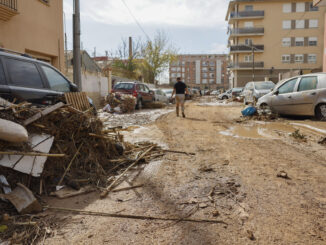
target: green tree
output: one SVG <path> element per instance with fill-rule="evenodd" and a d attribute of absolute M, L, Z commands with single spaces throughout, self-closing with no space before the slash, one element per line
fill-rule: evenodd
<path fill-rule="evenodd" d="M 142 60 L 143 58 L 142 65 L 142 72 L 145 82 L 156 84 L 158 76 L 168 69 L 170 62 L 176 59 L 177 52 L 175 48 L 171 45 L 167 36 L 164 31 L 158 31 L 155 36 L 153 40 L 148 40 L 142 45 L 141 52 Z"/>

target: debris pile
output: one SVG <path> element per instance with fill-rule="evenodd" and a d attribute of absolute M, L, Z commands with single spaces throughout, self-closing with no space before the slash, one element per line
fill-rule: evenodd
<path fill-rule="evenodd" d="M 105 101 L 106 106 L 103 109 L 104 111 L 112 113 L 116 112 L 117 113 L 130 113 L 134 111 L 136 106 L 136 99 L 134 96 L 127 94 L 113 93 L 106 96 Z"/>
<path fill-rule="evenodd" d="M 8 135 L 1 139 L 1 132 L 6 132 L 6 124 L 0 126 L 0 171 L 2 178 L 0 178 L 0 216 L 6 214 L 16 218 L 6 223 L 6 232 L 0 232 L 0 242 L 5 239 L 14 238 L 13 243 L 19 243 L 19 237 L 28 237 L 23 243 L 29 244 L 42 236 L 52 235 L 46 230 L 50 228 L 41 222 L 45 221 L 35 216 L 20 216 L 16 214 L 30 209 L 30 205 L 38 208 L 34 211 L 40 211 L 42 201 L 40 199 L 41 195 L 48 195 L 52 194 L 60 198 L 70 197 L 78 194 L 82 194 L 97 190 L 105 190 L 104 196 L 115 188 L 122 182 L 123 178 L 115 175 L 123 176 L 132 167 L 140 163 L 144 163 L 163 156 L 164 151 L 156 145 L 149 143 L 141 143 L 134 145 L 125 142 L 119 132 L 120 128 L 112 128 L 105 130 L 101 120 L 88 111 L 83 112 L 69 105 L 61 102 L 55 105 L 41 108 L 25 103 L 0 107 L 0 118 L 6 122 L 10 122 L 15 126 L 26 129 L 28 141 L 23 136 L 18 142 L 8 141 Z M 18 207 L 23 203 L 14 203 L 15 196 L 23 196 L 28 196 L 26 206 Z M 16 225 L 18 221 L 22 223 L 31 222 L 27 225 Z M 14 131 L 10 136 L 18 133 Z M 0 225 L 4 224 L 0 219 Z M 63 194 L 62 190 L 67 190 Z"/>
<path fill-rule="evenodd" d="M 295 130 L 294 132 L 290 134 L 290 136 L 299 141 L 306 142 L 307 142 L 307 138 L 304 134 L 300 133 L 300 130 Z"/>
<path fill-rule="evenodd" d="M 166 107 L 167 105 L 166 103 L 155 101 L 156 102 L 145 103 L 143 106 L 143 108 L 152 109 L 161 109 Z"/>

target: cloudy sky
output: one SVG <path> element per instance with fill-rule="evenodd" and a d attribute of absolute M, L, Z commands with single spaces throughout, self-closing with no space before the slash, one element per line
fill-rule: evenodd
<path fill-rule="evenodd" d="M 180 53 L 226 53 L 226 44 L 227 42 L 225 18 L 228 0 L 90 0 L 81 0 L 81 15 L 82 35 L 81 37 L 83 48 L 92 54 L 95 46 L 98 55 L 104 55 L 106 50 L 111 52 L 117 49 L 122 38 L 132 37 L 146 39 L 147 34 L 151 39 L 155 34 L 157 30 L 163 30 L 169 37 L 174 46 L 178 48 Z M 66 30 L 68 37 L 68 45 L 70 49 L 72 45 L 72 22 L 73 0 L 64 0 L 64 9 L 66 20 Z M 137 25 L 132 15 L 136 18 L 142 27 L 144 32 Z"/>

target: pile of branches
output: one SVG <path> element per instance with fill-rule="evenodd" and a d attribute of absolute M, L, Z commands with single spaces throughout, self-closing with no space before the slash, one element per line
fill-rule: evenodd
<path fill-rule="evenodd" d="M 108 112 L 113 112 L 130 113 L 134 111 L 136 106 L 136 99 L 134 96 L 127 94 L 112 93 L 105 97 L 105 104 L 109 105 L 109 108 L 106 107 Z"/>

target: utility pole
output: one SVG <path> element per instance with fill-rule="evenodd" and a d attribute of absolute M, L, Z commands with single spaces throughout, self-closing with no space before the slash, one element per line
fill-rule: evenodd
<path fill-rule="evenodd" d="M 255 61 L 254 54 L 255 48 L 252 41 L 250 40 L 252 42 L 250 42 L 252 50 L 252 81 L 255 81 Z"/>
<path fill-rule="evenodd" d="M 81 61 L 80 42 L 80 38 L 81 34 L 80 27 L 80 0 L 74 0 L 74 4 L 73 25 L 73 66 L 74 70 L 73 71 L 74 82 L 78 87 L 80 92 L 81 90 L 82 92 L 81 73 Z"/>
<path fill-rule="evenodd" d="M 129 59 L 131 60 L 133 56 L 133 50 L 131 49 L 133 49 L 132 45 L 133 47 L 132 41 L 132 37 L 129 37 Z"/>

